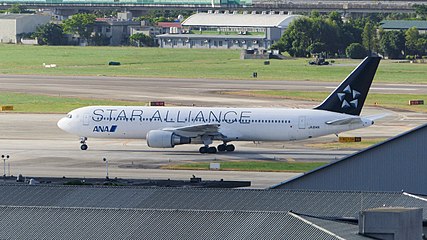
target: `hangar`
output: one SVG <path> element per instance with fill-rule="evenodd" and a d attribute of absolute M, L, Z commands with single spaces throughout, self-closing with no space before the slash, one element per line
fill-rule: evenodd
<path fill-rule="evenodd" d="M 358 217 L 360 211 L 380 207 L 389 207 L 414 208 L 424 210 L 418 223 L 420 229 L 422 221 L 427 221 L 427 200 L 421 197 L 402 192 L 321 191 L 297 190 L 278 190 L 268 189 L 264 190 L 242 189 L 192 189 L 91 186 L 56 186 L 10 185 L 0 185 L 0 230 L 0 239 L 36 239 L 40 238 L 53 239 L 59 238 L 64 239 L 136 239 L 264 239 L 371 239 L 365 235 L 359 234 Z"/>
<path fill-rule="evenodd" d="M 427 166 L 427 124 L 419 127 L 349 156 L 314 170 L 303 175 L 289 180 L 273 187 L 277 189 L 304 189 L 327 190 L 381 191 L 404 191 L 423 195 L 427 195 L 427 176 L 426 172 Z"/>
<path fill-rule="evenodd" d="M 172 33 L 155 36 L 159 39 L 159 47 L 168 48 L 207 48 L 230 49 L 268 49 L 274 43 L 279 40 L 283 33 L 292 21 L 300 15 L 291 15 L 262 12 L 260 15 L 255 12 L 242 14 L 226 12 L 225 13 L 213 12 L 209 13 L 198 13 L 191 16 L 182 22 L 182 26 L 186 29 L 186 33 Z"/>

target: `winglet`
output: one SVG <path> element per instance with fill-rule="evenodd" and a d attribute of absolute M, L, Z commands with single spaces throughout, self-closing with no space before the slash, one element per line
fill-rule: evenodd
<path fill-rule="evenodd" d="M 381 58 L 376 56 L 366 57 L 347 77 L 319 106 L 315 107 L 315 109 L 355 115 L 360 115 L 363 106 Z"/>

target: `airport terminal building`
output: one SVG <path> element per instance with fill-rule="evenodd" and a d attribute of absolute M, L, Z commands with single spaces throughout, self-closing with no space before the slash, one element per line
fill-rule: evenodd
<path fill-rule="evenodd" d="M 225 13 L 213 12 L 208 13 L 198 13 L 191 16 L 181 23 L 185 30 L 180 33 L 170 33 L 157 36 L 161 48 L 206 48 L 229 49 L 266 49 L 270 48 L 272 44 L 279 40 L 283 33 L 292 21 L 300 15 L 292 15 L 269 13 L 264 12 L 258 15 L 256 12 L 242 14 L 226 12 Z"/>

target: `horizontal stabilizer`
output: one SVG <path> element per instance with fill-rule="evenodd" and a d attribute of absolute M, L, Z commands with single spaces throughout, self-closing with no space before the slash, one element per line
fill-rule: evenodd
<path fill-rule="evenodd" d="M 361 118 L 357 117 L 350 117 L 346 118 L 340 119 L 329 121 L 327 121 L 326 124 L 331 125 L 345 125 L 349 124 L 362 123 L 362 122 Z"/>

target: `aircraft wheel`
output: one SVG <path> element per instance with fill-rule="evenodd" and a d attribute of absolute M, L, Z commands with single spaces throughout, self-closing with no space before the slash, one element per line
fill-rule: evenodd
<path fill-rule="evenodd" d="M 89 147 L 85 144 L 82 144 L 80 148 L 82 149 L 80 150 L 87 150 L 88 148 Z"/>
<path fill-rule="evenodd" d="M 200 153 L 204 154 L 208 152 L 208 147 L 202 146 L 204 147 L 200 147 L 199 150 Z"/>
<path fill-rule="evenodd" d="M 208 149 L 208 153 L 214 154 L 217 153 L 217 149 L 214 147 L 209 147 Z"/>
<path fill-rule="evenodd" d="M 231 152 L 233 152 L 235 150 L 235 146 L 231 144 L 226 146 L 226 151 Z"/>
<path fill-rule="evenodd" d="M 217 148 L 219 152 L 223 152 L 226 151 L 226 146 L 228 146 L 224 144 L 220 144 L 220 146 L 219 144 Z"/>

